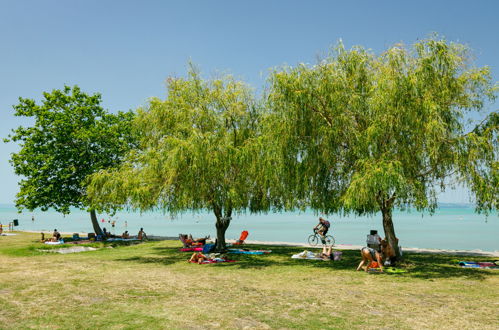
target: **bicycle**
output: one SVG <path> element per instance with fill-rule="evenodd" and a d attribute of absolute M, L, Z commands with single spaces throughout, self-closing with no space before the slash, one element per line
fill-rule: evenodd
<path fill-rule="evenodd" d="M 314 233 L 315 234 L 311 234 L 308 238 L 308 243 L 312 246 L 317 246 L 320 240 L 324 244 L 328 246 L 334 246 L 335 242 L 335 240 L 333 236 L 331 235 L 327 235 L 324 237 L 321 236 L 315 228 Z"/>

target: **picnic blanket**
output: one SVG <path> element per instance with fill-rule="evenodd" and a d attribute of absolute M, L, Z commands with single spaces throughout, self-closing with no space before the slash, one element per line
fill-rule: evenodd
<path fill-rule="evenodd" d="M 271 250 L 256 250 L 238 249 L 230 249 L 229 248 L 228 253 L 238 254 L 242 254 L 259 255 L 268 254 L 272 252 Z"/>
<path fill-rule="evenodd" d="M 499 267 L 496 263 L 492 262 L 483 262 L 465 261 L 461 261 L 458 263 L 460 267 L 467 268 L 472 268 L 491 269 L 499 269 Z"/>
<path fill-rule="evenodd" d="M 201 247 L 192 247 L 188 248 L 181 248 L 180 251 L 183 252 L 202 252 L 203 250 L 203 248 Z"/>

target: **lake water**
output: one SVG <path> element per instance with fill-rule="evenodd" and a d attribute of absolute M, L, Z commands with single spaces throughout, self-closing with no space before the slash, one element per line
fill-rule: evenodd
<path fill-rule="evenodd" d="M 423 248 L 499 251 L 499 218 L 496 212 L 488 217 L 475 214 L 473 207 L 443 207 L 438 209 L 434 215 L 422 214 L 415 211 L 407 212 L 394 211 L 393 217 L 396 233 L 401 246 Z M 116 234 L 120 234 L 126 230 L 135 235 L 142 226 L 148 235 L 176 236 L 180 233 L 192 233 L 194 237 L 209 235 L 216 237 L 214 214 L 206 212 L 193 214 L 188 213 L 172 218 L 159 212 L 149 212 L 141 214 L 137 212 L 118 212 L 113 218 L 100 214 L 101 227 L 105 227 Z M 305 243 L 306 239 L 317 222 L 318 215 L 311 211 L 299 212 L 272 213 L 257 215 L 243 214 L 234 216 L 226 235 L 226 239 L 237 239 L 243 229 L 249 231 L 249 240 L 270 241 L 279 241 L 295 243 Z M 19 219 L 19 226 L 15 229 L 36 231 L 57 229 L 63 232 L 93 232 L 88 212 L 73 209 L 71 214 L 65 216 L 53 211 L 43 212 L 39 211 L 18 213 L 14 205 L 0 205 L 0 221 L 4 226 L 14 219 Z M 384 237 L 380 214 L 371 217 L 341 216 L 334 215 L 325 217 L 331 222 L 330 232 L 335 238 L 337 244 L 364 245 L 370 230 L 375 229 Z M 108 221 L 111 219 L 117 221 L 114 231 Z"/>

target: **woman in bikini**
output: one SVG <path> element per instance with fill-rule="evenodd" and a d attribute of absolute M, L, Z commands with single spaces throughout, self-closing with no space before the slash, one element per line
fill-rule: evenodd
<path fill-rule="evenodd" d="M 383 271 L 382 257 L 380 253 L 372 248 L 366 247 L 362 247 L 361 252 L 362 260 L 357 268 L 357 272 L 358 271 L 362 268 L 363 269 L 367 272 L 372 263 L 375 261 L 377 262 L 381 270 L 382 273 Z"/>

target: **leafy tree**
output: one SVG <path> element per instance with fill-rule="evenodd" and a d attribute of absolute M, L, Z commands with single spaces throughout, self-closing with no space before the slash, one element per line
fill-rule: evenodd
<path fill-rule="evenodd" d="M 340 44 L 331 55 L 313 66 L 303 64 L 274 71 L 270 79 L 268 133 L 262 172 L 267 170 L 272 179 L 265 184 L 269 196 L 275 196 L 273 203 L 287 208 L 308 207 L 328 213 L 340 212 L 344 213 L 371 214 L 381 212 L 385 235 L 399 253 L 392 217 L 392 209 L 412 206 L 419 210 L 435 210 L 438 187 L 445 188 L 448 177 L 469 186 L 476 197 L 478 211 L 489 211 L 499 206 L 498 113 L 491 113 L 477 127 L 470 127 L 465 120 L 476 117 L 487 101 L 495 100 L 497 87 L 492 84 L 489 67 L 478 68 L 471 65 L 469 51 L 465 46 L 436 38 L 418 41 L 410 49 L 402 45 L 394 46 L 378 56 L 360 47 L 347 50 Z"/>
<path fill-rule="evenodd" d="M 21 176 L 20 189 L 16 199 L 16 205 L 19 210 L 40 208 L 45 211 L 52 207 L 59 212 L 66 214 L 70 212 L 70 207 L 85 208 L 89 206 L 85 188 L 86 178 L 96 171 L 118 165 L 133 143 L 131 124 L 134 114 L 130 112 L 120 112 L 116 114 L 109 114 L 100 106 L 101 98 L 100 94 L 88 95 L 82 92 L 78 86 L 71 87 L 65 86 L 63 90 L 55 90 L 45 94 L 40 106 L 34 100 L 21 98 L 18 105 L 14 106 L 16 116 L 34 118 L 34 125 L 29 127 L 17 127 L 6 141 L 20 142 L 20 152 L 12 154 L 11 162 L 17 175 Z M 102 234 L 94 208 L 89 210 L 94 231 L 98 234 Z"/>
<path fill-rule="evenodd" d="M 250 176 L 252 141 L 258 130 L 258 113 L 256 104 L 248 87 L 230 77 L 225 77 L 208 81 L 203 80 L 195 69 L 191 68 L 187 79 L 177 78 L 168 79 L 168 97 L 165 101 L 155 98 L 150 100 L 146 108 L 139 110 L 136 122 L 136 128 L 140 135 L 140 145 L 138 149 L 131 152 L 127 161 L 117 170 L 102 171 L 94 175 L 89 190 L 93 203 L 103 208 L 114 208 L 126 205 L 132 208 L 143 210 L 158 208 L 173 214 L 189 210 L 211 209 L 216 219 L 217 241 L 216 250 L 225 250 L 225 233 L 229 225 L 234 211 L 242 211 L 248 208 L 255 210 L 255 205 L 251 191 L 254 184 Z"/>

